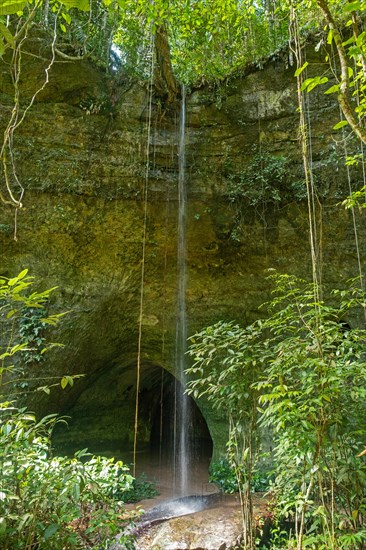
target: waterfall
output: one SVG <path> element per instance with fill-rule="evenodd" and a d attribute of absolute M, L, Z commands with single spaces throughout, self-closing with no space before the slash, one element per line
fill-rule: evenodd
<path fill-rule="evenodd" d="M 186 263 L 186 192 L 185 169 L 185 137 L 186 97 L 185 88 L 183 85 L 181 104 L 179 129 L 178 152 L 179 171 L 178 180 L 178 232 L 177 265 L 178 288 L 177 305 L 176 346 L 176 360 L 177 376 L 181 383 L 176 385 L 176 407 L 175 452 L 175 483 L 179 483 L 180 494 L 185 494 L 187 490 L 187 480 L 189 461 L 188 427 L 189 423 L 188 398 L 184 393 L 185 387 L 185 359 L 187 336 L 186 301 L 187 272 Z"/>

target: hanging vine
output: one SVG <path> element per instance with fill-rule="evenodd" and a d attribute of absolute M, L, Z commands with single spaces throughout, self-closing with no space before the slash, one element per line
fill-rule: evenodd
<path fill-rule="evenodd" d="M 37 97 L 45 88 L 49 82 L 49 76 L 51 68 L 55 61 L 55 46 L 57 35 L 57 29 L 59 10 L 55 15 L 53 29 L 53 35 L 51 45 L 51 53 L 49 62 L 45 70 L 45 78 L 43 82 L 33 94 L 27 105 L 23 109 L 21 102 L 20 80 L 22 72 L 22 58 L 23 46 L 28 37 L 29 30 L 39 4 L 36 4 L 24 23 L 19 22 L 20 30 L 14 35 L 13 52 L 10 64 L 10 69 L 14 91 L 14 102 L 9 119 L 4 131 L 2 144 L 0 150 L 0 156 L 5 192 L 0 192 L 0 200 L 5 204 L 15 207 L 14 230 L 14 240 L 17 240 L 17 220 L 18 210 L 23 207 L 22 202 L 24 193 L 24 189 L 18 176 L 14 156 L 14 134 L 24 121 L 28 113 L 32 107 Z"/>
<path fill-rule="evenodd" d="M 138 346 L 137 355 L 136 378 L 136 389 L 135 412 L 134 428 L 133 451 L 133 474 L 135 478 L 136 470 L 137 438 L 138 432 L 139 410 L 139 397 L 141 373 L 142 332 L 143 320 L 144 295 L 145 273 L 146 248 L 147 228 L 148 200 L 148 183 L 150 171 L 150 148 L 152 121 L 153 80 L 154 70 L 154 56 L 151 54 L 151 76 L 148 95 L 149 99 L 147 119 L 146 155 L 145 173 L 143 195 L 143 224 L 142 249 L 140 287 L 139 321 L 138 334 Z M 154 46 L 154 34 L 151 32 L 151 52 L 153 52 Z"/>
<path fill-rule="evenodd" d="M 307 121 L 305 100 L 303 90 L 305 78 L 304 77 L 304 61 L 300 33 L 296 11 L 291 4 L 290 24 L 289 28 L 290 44 L 290 48 L 296 61 L 297 69 L 295 73 L 297 80 L 297 92 L 299 116 L 299 140 L 301 145 L 304 173 L 307 195 L 310 249 L 311 253 L 312 273 L 316 298 L 319 301 L 321 293 L 322 268 L 321 255 L 321 235 L 322 231 L 321 218 L 321 204 L 317 195 L 312 168 L 311 147 L 309 127 L 309 121 Z"/>

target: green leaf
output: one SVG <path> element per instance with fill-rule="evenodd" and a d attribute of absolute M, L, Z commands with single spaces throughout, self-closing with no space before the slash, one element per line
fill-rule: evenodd
<path fill-rule="evenodd" d="M 17 310 L 15 309 L 13 309 L 7 313 L 6 318 L 9 319 L 15 314 Z"/>
<path fill-rule="evenodd" d="M 307 61 L 303 64 L 303 65 L 296 70 L 294 76 L 297 77 L 304 71 L 309 64 Z"/>
<path fill-rule="evenodd" d="M 30 523 L 33 518 L 34 517 L 32 513 L 25 513 L 21 518 L 20 522 L 17 529 L 20 534 L 22 530 L 28 523 Z"/>
<path fill-rule="evenodd" d="M 28 269 L 23 269 L 25 270 L 21 271 L 17 277 L 18 280 L 20 280 L 24 278 L 27 274 L 28 273 Z"/>
<path fill-rule="evenodd" d="M 44 539 L 47 540 L 53 536 L 58 530 L 59 529 L 59 525 L 55 523 L 50 525 L 46 528 L 46 529 L 43 536 L 44 536 Z"/>
<path fill-rule="evenodd" d="M 346 3 L 342 10 L 345 12 L 350 12 L 358 10 L 361 8 L 361 4 L 360 1 L 356 1 L 352 2 Z"/>
<path fill-rule="evenodd" d="M 63 23 L 60 23 L 60 27 L 63 32 L 66 33 L 67 30 L 66 27 Z"/>
<path fill-rule="evenodd" d="M 4 24 L 0 22 L 0 34 L 4 37 L 6 41 L 10 46 L 14 48 L 15 46 L 15 41 L 13 36 L 9 30 Z"/>
<path fill-rule="evenodd" d="M 89 0 L 62 0 L 62 4 L 66 6 L 68 9 L 72 8 L 76 8 L 82 11 L 89 11 L 90 9 L 90 4 Z"/>
<path fill-rule="evenodd" d="M 3 0 L 2 4 L 0 7 L 0 15 L 9 15 L 14 14 L 20 11 L 26 6 L 27 2 L 27 0 Z"/>
<path fill-rule="evenodd" d="M 354 43 L 355 39 L 356 38 L 352 35 L 349 39 L 343 42 L 342 45 L 344 46 Z"/>
<path fill-rule="evenodd" d="M 326 77 L 323 77 L 317 76 L 315 77 L 306 79 L 302 85 L 301 87 L 301 91 L 307 90 L 307 92 L 308 92 L 312 91 L 315 87 L 319 85 L 324 84 L 330 80 Z"/>
<path fill-rule="evenodd" d="M 74 383 L 74 377 L 66 375 L 61 379 L 61 385 L 62 389 L 65 389 L 68 384 L 71 387 L 73 387 Z M 77 377 L 79 377 L 78 375 Z"/>
<path fill-rule="evenodd" d="M 339 90 L 339 85 L 336 84 L 329 88 L 324 92 L 324 94 L 328 94 L 337 93 Z"/>
<path fill-rule="evenodd" d="M 77 501 L 80 499 L 80 484 L 78 483 L 76 483 L 72 488 L 71 492 L 74 499 Z"/>
<path fill-rule="evenodd" d="M 306 89 L 309 85 L 309 84 L 313 82 L 314 78 L 310 78 L 306 79 L 303 83 L 301 87 L 301 91 L 307 90 Z"/>
<path fill-rule="evenodd" d="M 67 13 L 62 12 L 64 13 L 61 14 L 63 19 L 65 20 L 67 24 L 70 24 L 71 22 L 71 16 Z"/>
<path fill-rule="evenodd" d="M 328 82 L 328 78 L 326 77 L 316 77 L 312 83 L 310 83 L 307 89 L 307 92 L 311 92 L 313 89 L 319 85 L 324 84 Z"/>
<path fill-rule="evenodd" d="M 0 517 L 0 537 L 4 536 L 6 532 L 6 526 L 7 528 L 6 519 L 4 517 Z"/>
<path fill-rule="evenodd" d="M 41 386 L 37 388 L 37 391 L 42 391 L 48 395 L 50 394 L 50 388 L 47 386 Z"/>
<path fill-rule="evenodd" d="M 334 130 L 337 130 L 344 127 L 344 126 L 348 125 L 348 122 L 345 120 L 343 120 L 339 122 L 335 125 L 333 127 Z"/>

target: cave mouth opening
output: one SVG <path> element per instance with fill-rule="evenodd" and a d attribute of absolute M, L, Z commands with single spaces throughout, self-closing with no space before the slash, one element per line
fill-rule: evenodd
<path fill-rule="evenodd" d="M 176 448 L 175 443 L 179 437 L 181 422 L 186 422 L 190 449 L 189 470 L 189 477 L 208 481 L 208 472 L 213 450 L 213 442 L 205 419 L 198 406 L 192 398 L 188 397 L 188 419 L 181 419 L 176 411 L 177 394 L 182 394 L 182 385 L 172 374 L 158 365 L 145 362 L 142 366 L 139 401 L 136 464 L 137 477 L 143 473 L 149 478 L 156 481 L 157 486 L 174 486 L 174 470 L 176 463 Z M 133 449 L 136 399 L 136 365 L 131 363 L 125 366 L 117 365 L 110 369 L 106 369 L 97 377 L 89 381 L 76 397 L 74 403 L 61 412 L 69 418 L 67 426 L 62 425 L 53 433 L 53 445 L 56 453 L 72 455 L 76 450 L 86 448 L 94 454 L 122 459 L 130 467 L 134 460 Z"/>
<path fill-rule="evenodd" d="M 153 411 L 150 434 L 150 446 L 151 450 L 162 454 L 168 458 L 175 453 L 174 446 L 175 440 L 179 439 L 182 424 L 185 423 L 187 432 L 191 457 L 192 462 L 199 461 L 203 458 L 211 458 L 212 455 L 213 445 L 206 421 L 203 416 L 199 408 L 192 397 L 188 396 L 188 402 L 186 418 L 181 418 L 177 403 L 181 397 L 183 391 L 181 383 L 177 380 L 169 373 L 164 372 L 164 383 L 160 391 L 160 398 Z"/>
<path fill-rule="evenodd" d="M 188 460 L 188 494 L 205 494 L 212 492 L 214 488 L 208 483 L 209 470 L 213 449 L 213 443 L 206 420 L 193 398 L 188 395 L 187 412 L 186 418 L 181 418 L 177 404 L 183 393 L 182 384 L 169 372 L 160 368 L 152 366 L 143 373 L 139 398 L 140 406 L 139 424 L 141 428 L 141 433 L 145 432 L 146 441 L 137 440 L 136 469 L 137 477 L 143 474 L 155 482 L 161 495 L 168 498 L 179 495 L 183 495 L 178 487 L 177 474 L 177 442 L 180 438 L 181 427 L 184 421 L 188 440 L 189 455 Z M 146 433 L 147 425 L 150 433 Z"/>

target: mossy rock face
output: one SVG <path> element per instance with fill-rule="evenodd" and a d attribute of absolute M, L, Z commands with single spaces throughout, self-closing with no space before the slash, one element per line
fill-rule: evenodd
<path fill-rule="evenodd" d="M 141 333 L 142 402 L 139 444 L 147 445 L 159 404 L 158 396 L 162 369 L 171 376 L 178 376 L 175 365 L 178 273 L 177 268 L 178 174 L 178 113 L 165 113 L 157 101 L 153 106 L 151 124 L 148 131 L 146 90 L 137 84 L 128 89 L 89 64 L 55 64 L 50 73 L 50 83 L 40 95 L 14 137 L 14 152 L 18 174 L 25 189 L 22 208 L 17 215 L 17 241 L 13 240 L 14 210 L 1 205 L 0 243 L 1 251 L 0 273 L 10 277 L 27 266 L 41 288 L 58 286 L 52 307 L 58 311 L 70 311 L 52 339 L 66 345 L 47 359 L 48 374 L 86 374 L 73 389 L 29 400 L 29 406 L 43 413 L 56 410 L 64 414 L 74 414 L 67 436 L 60 436 L 60 441 L 69 440 L 75 448 L 85 445 L 99 451 L 131 449 L 133 431 L 139 329 Z M 278 61 L 213 91 L 200 89 L 187 98 L 186 156 L 187 210 L 187 314 L 189 335 L 219 320 L 233 320 L 246 325 L 261 315 L 257 307 L 269 298 L 271 290 L 266 279 L 266 268 L 308 277 L 311 273 L 307 209 L 297 131 L 298 121 L 294 72 Z M 337 205 L 348 187 L 347 174 L 330 130 L 338 120 L 338 108 L 321 90 L 309 95 L 315 175 L 321 198 L 323 273 L 325 285 L 340 286 L 358 271 L 352 215 Z M 226 424 L 206 401 L 198 404 L 211 432 L 216 457 L 225 450 Z M 24 66 L 21 88 L 24 102 L 42 82 L 44 68 L 33 59 Z M 0 93 L 0 117 L 5 122 L 11 108 L 12 87 L 4 64 L 0 65 L 4 85 Z M 276 158 L 285 158 L 287 176 L 277 181 L 271 166 Z M 261 158 L 266 167 L 266 179 L 257 167 L 255 158 Z M 142 310 L 140 318 L 142 264 L 144 268 Z M 260 182 L 261 188 L 254 196 L 247 192 Z M 365 225 L 359 225 L 359 239 L 365 238 Z M 351 183 L 359 174 L 351 172 Z"/>

